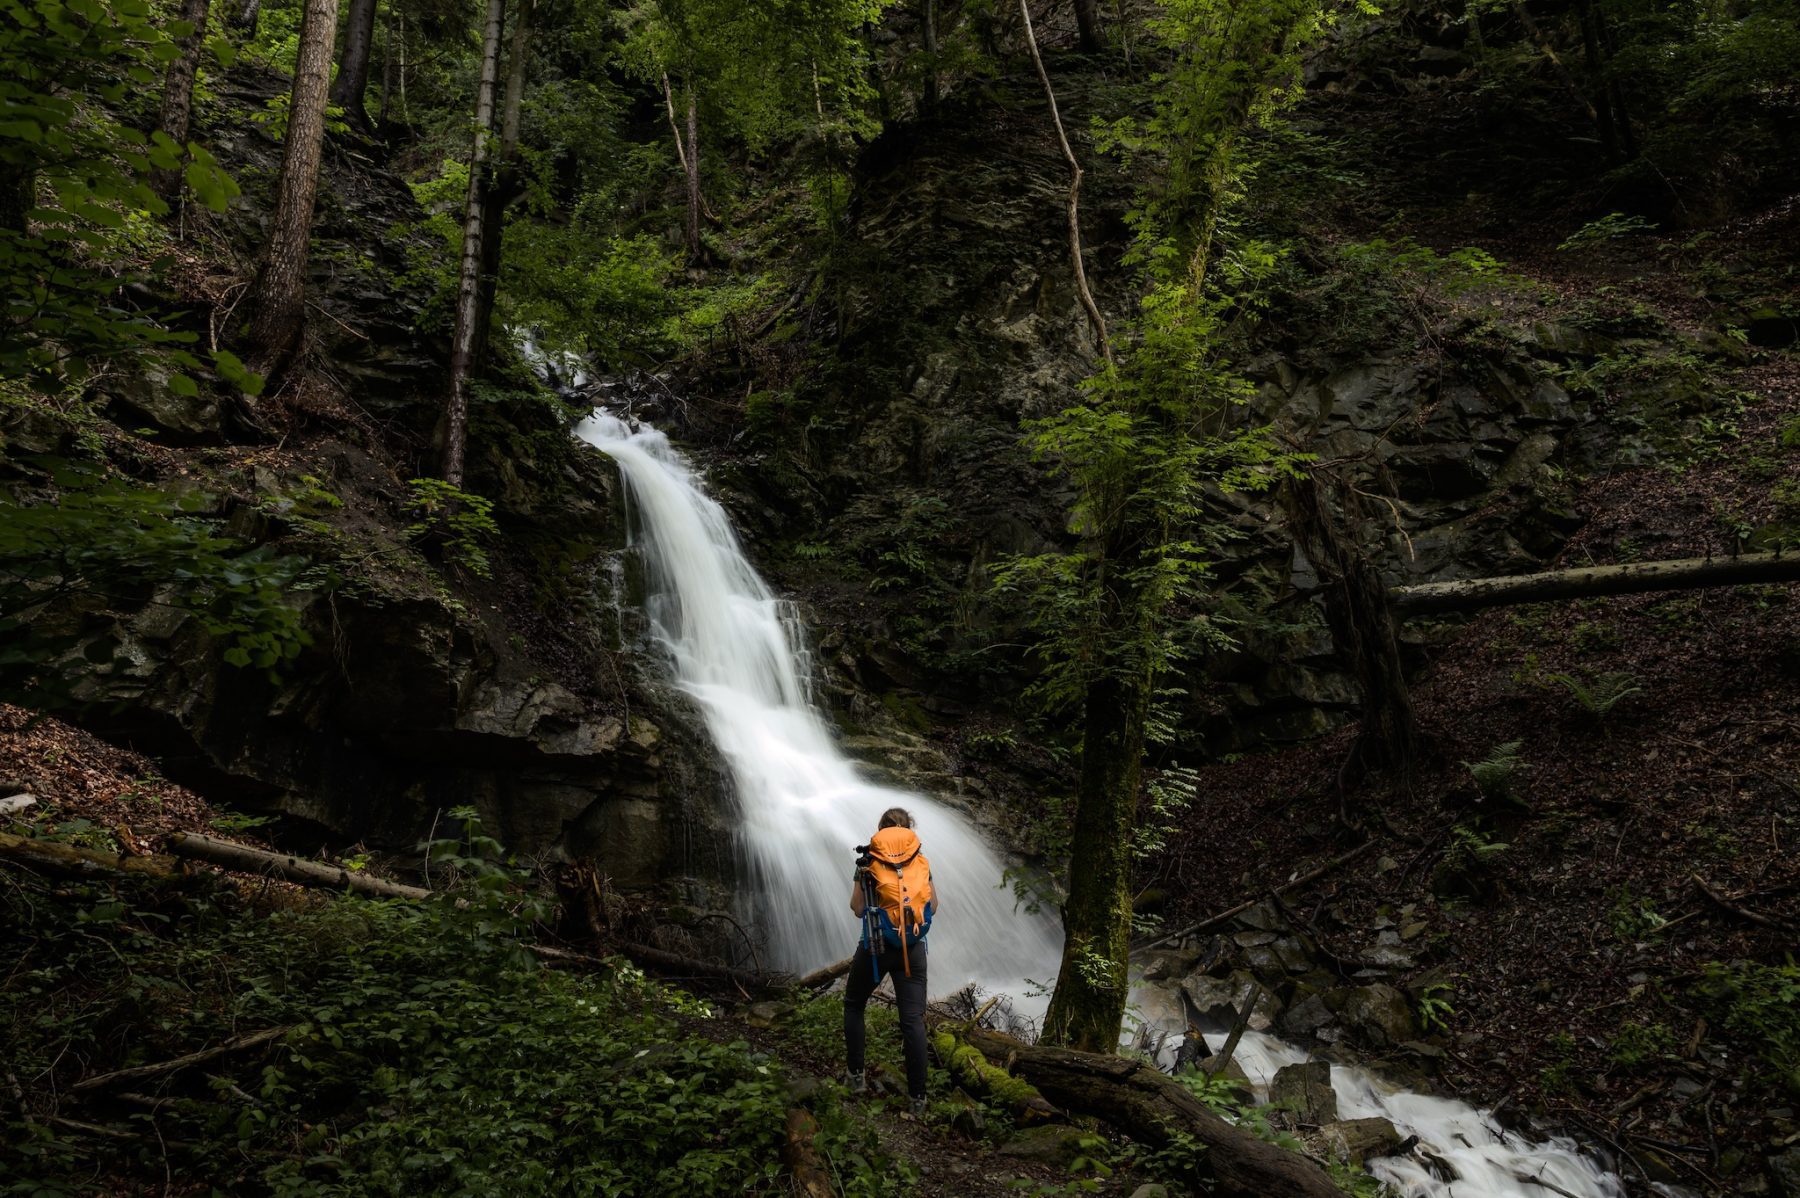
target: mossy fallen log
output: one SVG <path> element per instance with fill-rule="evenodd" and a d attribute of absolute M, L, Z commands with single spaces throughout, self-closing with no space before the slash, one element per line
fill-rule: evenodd
<path fill-rule="evenodd" d="M 1034 1086 L 990 1062 L 981 1050 L 965 1042 L 951 1028 L 939 1026 L 931 1035 L 932 1046 L 940 1062 L 965 1090 L 990 1098 L 1007 1106 L 1023 1124 L 1048 1122 L 1060 1118 L 1060 1113 Z"/>
<path fill-rule="evenodd" d="M 1800 553 L 1750 554 L 1584 567 L 1522 575 L 1421 584 L 1391 588 L 1388 594 L 1395 616 L 1403 618 L 1472 610 L 1492 606 L 1707 587 L 1800 581 Z"/>
<path fill-rule="evenodd" d="M 1195 1182 L 1210 1185 L 1210 1193 L 1228 1198 L 1342 1198 L 1342 1193 L 1322 1168 L 1307 1156 L 1272 1145 L 1216 1115 L 1183 1085 L 1142 1060 L 1023 1043 L 1000 1033 L 974 1028 L 963 1033 L 963 1040 L 991 1060 L 1011 1061 L 1012 1071 L 1065 1111 L 1095 1116 L 1142 1142 L 1162 1148 L 1184 1137 L 1205 1149 L 1198 1161 Z"/>

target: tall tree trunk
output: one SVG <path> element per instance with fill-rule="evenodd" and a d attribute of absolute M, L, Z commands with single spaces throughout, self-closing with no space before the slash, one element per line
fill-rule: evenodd
<path fill-rule="evenodd" d="M 158 127 L 177 143 L 185 145 L 188 139 L 194 86 L 205 41 L 210 0 L 184 0 L 179 19 L 191 26 L 190 32 L 179 42 L 180 54 L 168 65 Z M 166 200 L 173 201 L 182 185 L 182 171 L 177 168 L 158 168 L 152 175 L 152 187 Z"/>
<path fill-rule="evenodd" d="M 689 262 L 698 262 L 702 249 L 700 235 L 702 204 L 698 139 L 697 94 L 691 83 L 688 89 L 686 119 L 685 165 L 687 192 L 686 242 Z"/>
<path fill-rule="evenodd" d="M 396 20 L 394 8 L 391 4 L 388 11 L 383 43 L 383 71 L 381 85 L 381 105 L 375 121 L 378 127 L 385 127 L 389 119 L 394 82 Z"/>
<path fill-rule="evenodd" d="M 486 195 L 475 327 L 474 362 L 477 366 L 486 359 L 502 252 L 505 212 L 523 191 L 518 152 L 533 0 L 519 0 L 511 36 L 510 60 L 502 110 L 500 139 L 494 180 Z"/>
<path fill-rule="evenodd" d="M 347 118 L 359 130 L 369 132 L 370 125 L 365 106 L 365 101 L 378 0 L 350 0 L 346 26 L 346 35 L 336 79 L 331 91 L 331 101 L 344 109 Z"/>
<path fill-rule="evenodd" d="M 19 170 L 0 180 L 0 230 L 24 235 L 28 229 L 28 214 L 34 206 L 35 186 L 35 172 Z"/>
<path fill-rule="evenodd" d="M 937 68 L 937 58 L 939 47 L 936 22 L 937 12 L 936 0 L 922 0 L 922 47 L 927 60 L 922 99 L 922 109 L 928 114 L 935 111 L 939 96 L 939 84 Z"/>
<path fill-rule="evenodd" d="M 1067 903 L 1064 909 L 1065 945 L 1055 989 L 1044 1022 L 1043 1043 L 1102 1053 L 1115 1053 L 1128 995 L 1131 845 L 1139 793 L 1149 689 L 1146 681 L 1105 674 L 1090 683 L 1085 702 L 1083 739 Z M 1130 598 L 1126 597 L 1113 614 L 1129 620 Z"/>
<path fill-rule="evenodd" d="M 296 347 L 305 325 L 305 289 L 310 235 L 325 128 L 325 112 L 339 0 L 305 0 L 300 28 L 297 61 L 291 93 L 282 165 L 276 188 L 276 204 L 257 277 L 252 289 L 253 312 L 248 336 L 257 349 L 253 367 L 264 375 L 276 374 Z"/>
<path fill-rule="evenodd" d="M 447 409 L 442 472 L 444 480 L 456 488 L 463 482 L 467 428 L 468 390 L 475 345 L 475 324 L 490 143 L 494 120 L 494 104 L 505 0 L 488 0 L 475 114 L 461 262 L 452 349 L 450 391 Z"/>
<path fill-rule="evenodd" d="M 1588 79 L 1588 89 L 1595 113 L 1597 128 L 1609 156 L 1615 164 L 1625 161 L 1627 157 L 1621 133 L 1619 129 L 1608 80 L 1608 70 L 1602 46 L 1598 18 L 1591 0 L 1578 0 L 1577 9 Z"/>
<path fill-rule="evenodd" d="M 1101 31 L 1101 19 L 1099 11 L 1098 0 L 1075 0 L 1074 7 L 1078 30 L 1079 45 L 1084 52 L 1093 53 L 1101 51 L 1104 47 Z"/>
<path fill-rule="evenodd" d="M 242 0 L 230 19 L 232 27 L 250 37 L 256 33 L 261 4 L 261 0 Z"/>

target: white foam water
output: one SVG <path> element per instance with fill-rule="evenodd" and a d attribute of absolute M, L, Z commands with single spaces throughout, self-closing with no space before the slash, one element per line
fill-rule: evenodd
<path fill-rule="evenodd" d="M 768 939 L 767 960 L 779 967 L 803 972 L 842 958 L 854 946 L 860 925 L 848 908 L 854 846 L 868 839 L 884 809 L 898 804 L 912 811 L 944 902 L 943 917 L 930 937 L 929 971 L 935 995 L 975 982 L 989 992 L 1012 994 L 1026 1014 L 1043 1009 L 1026 979 L 1052 980 L 1060 958 L 1061 934 L 1054 918 L 1020 911 L 1004 881 L 1002 861 L 964 816 L 934 799 L 873 784 L 843 753 L 809 698 L 801 639 L 787 606 L 773 594 L 746 558 L 725 513 L 663 433 L 598 410 L 576 427 L 576 436 L 617 461 L 633 508 L 632 546 L 642 555 L 648 574 L 647 618 L 679 686 L 697 702 L 734 785 L 757 918 Z M 1380 1116 L 1420 1142 L 1423 1153 L 1368 1161 L 1368 1169 L 1406 1198 L 1624 1198 L 1621 1180 L 1567 1139 L 1533 1142 L 1499 1127 L 1490 1111 L 1393 1087 L 1358 1067 L 1331 1066 L 1341 1119 Z M 1305 1052 L 1258 1032 L 1246 1032 L 1234 1055 L 1263 1096 L 1279 1067 L 1308 1059 Z M 1148 1023 L 1182 1032 L 1186 1021 L 1179 1011 L 1143 1011 Z M 1149 991 L 1139 991 L 1139 1004 L 1155 1008 Z"/>
<path fill-rule="evenodd" d="M 632 546 L 643 558 L 648 577 L 646 612 L 652 635 L 667 653 L 675 681 L 697 704 L 733 783 L 755 915 L 767 938 L 766 963 L 800 973 L 844 958 L 856 943 L 861 924 L 848 908 L 856 845 L 868 842 L 884 809 L 900 805 L 910 810 L 932 869 L 943 912 L 930 935 L 929 972 L 933 994 L 948 994 L 972 981 L 990 993 L 1012 994 L 1016 1012 L 1040 1010 L 1027 979 L 1052 980 L 1061 952 L 1061 931 L 1053 917 L 1022 912 L 1005 880 L 1003 862 L 964 816 L 934 799 L 874 784 L 847 758 L 809 697 L 800 638 L 787 606 L 773 594 L 744 555 L 727 515 L 663 433 L 598 410 L 576 427 L 575 435 L 615 460 L 625 481 L 632 512 Z"/>

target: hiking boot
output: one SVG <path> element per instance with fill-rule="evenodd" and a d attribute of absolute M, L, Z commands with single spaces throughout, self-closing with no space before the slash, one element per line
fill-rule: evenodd
<path fill-rule="evenodd" d="M 927 1097 L 920 1096 L 911 1098 L 909 1104 L 911 1115 L 916 1118 L 923 1119 L 927 1109 Z"/>
<path fill-rule="evenodd" d="M 861 1072 L 847 1072 L 845 1076 L 845 1084 L 850 1093 L 857 1095 L 865 1094 L 867 1085 L 865 1074 Z"/>

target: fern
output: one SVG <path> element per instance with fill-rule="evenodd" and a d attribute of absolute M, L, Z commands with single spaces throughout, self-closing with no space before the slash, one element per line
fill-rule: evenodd
<path fill-rule="evenodd" d="M 1611 672 L 1588 678 L 1562 673 L 1546 675 L 1548 679 L 1564 686 L 1584 710 L 1598 719 L 1604 719 L 1620 701 L 1642 690 L 1634 676 L 1626 672 Z"/>
<path fill-rule="evenodd" d="M 1492 800 L 1514 800 L 1513 784 L 1516 774 L 1524 767 L 1521 755 L 1522 741 L 1515 740 L 1498 746 L 1485 758 L 1477 762 L 1463 762 L 1484 798 Z"/>

